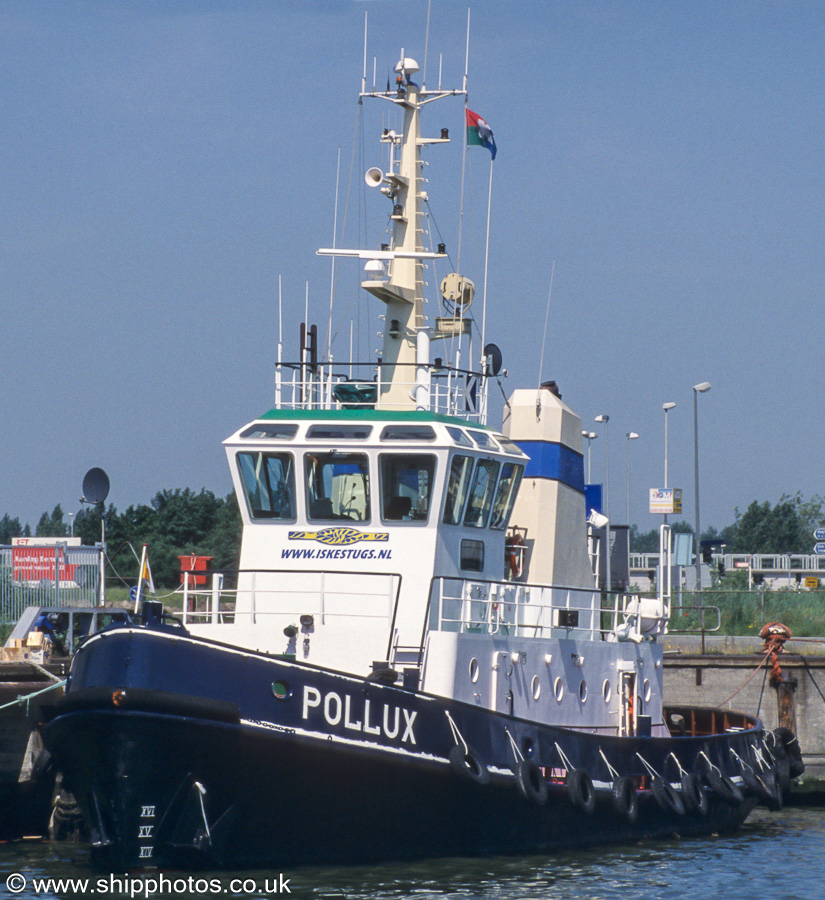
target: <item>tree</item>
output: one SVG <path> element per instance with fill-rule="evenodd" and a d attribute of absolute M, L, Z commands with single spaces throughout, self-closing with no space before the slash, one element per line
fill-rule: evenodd
<path fill-rule="evenodd" d="M 630 552 L 637 553 L 658 553 L 660 540 L 658 527 L 646 532 L 639 532 L 637 525 L 632 525 L 630 533 Z M 672 533 L 684 533 L 693 534 L 693 527 L 688 523 L 684 521 L 670 522 Z"/>
<path fill-rule="evenodd" d="M 822 499 L 816 497 L 804 504 L 800 493 L 793 496 L 783 495 L 774 507 L 767 500 L 760 504 L 754 500 L 742 514 L 736 508 L 734 524 L 724 529 L 720 535 L 731 552 L 741 553 L 783 554 L 788 553 L 811 553 L 813 523 L 820 519 Z"/>
<path fill-rule="evenodd" d="M 0 545 L 9 545 L 13 537 L 23 536 L 23 530 L 19 518 L 12 519 L 7 513 L 0 520 Z"/>
<path fill-rule="evenodd" d="M 69 530 L 66 524 L 63 520 L 64 515 L 60 504 L 58 503 L 50 515 L 44 511 L 36 527 L 35 534 L 36 537 L 63 537 L 68 535 Z"/>

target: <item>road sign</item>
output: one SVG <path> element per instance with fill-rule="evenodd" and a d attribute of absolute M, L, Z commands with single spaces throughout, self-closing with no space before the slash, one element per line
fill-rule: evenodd
<path fill-rule="evenodd" d="M 813 535 L 815 541 L 825 541 L 825 526 L 819 526 L 813 530 Z"/>
<path fill-rule="evenodd" d="M 825 542 L 817 542 L 814 547 L 814 553 L 820 555 L 825 555 Z"/>

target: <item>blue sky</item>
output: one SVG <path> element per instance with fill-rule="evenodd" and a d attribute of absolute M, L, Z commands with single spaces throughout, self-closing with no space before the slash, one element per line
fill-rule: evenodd
<path fill-rule="evenodd" d="M 402 50 L 423 62 L 427 3 L 408 0 L 301 2 L 151 2 L 0 2 L 0 275 L 2 391 L 0 398 L 0 509 L 31 523 L 57 502 L 75 512 L 85 470 L 102 465 L 113 483 L 109 500 L 122 510 L 164 488 L 231 490 L 221 440 L 272 405 L 280 275 L 283 285 L 286 356 L 294 358 L 308 280 L 311 318 L 326 335 L 331 267 L 314 250 L 331 244 L 337 159 L 341 155 L 339 217 L 347 209 L 348 231 L 339 244 L 380 243 L 384 208 L 363 197 L 363 169 L 383 162 L 377 141 L 387 104 L 365 105 L 363 145 L 352 163 L 365 15 L 369 14 L 368 55 L 380 86 Z M 699 397 L 702 524 L 723 527 L 753 499 L 776 502 L 784 492 L 822 493 L 822 369 L 825 196 L 825 5 L 809 2 L 481 2 L 470 12 L 470 106 L 488 120 L 497 140 L 488 290 L 488 337 L 501 345 L 509 375 L 504 389 L 535 386 L 539 371 L 558 382 L 566 400 L 600 436 L 592 445 L 594 481 L 605 477 L 605 435 L 593 416 L 608 413 L 612 521 L 626 520 L 627 453 L 630 449 L 631 520 L 646 530 L 659 522 L 647 512 L 647 490 L 663 483 L 664 401 L 678 403 L 669 415 L 669 482 L 685 490 L 685 517 L 693 521 L 693 384 L 710 380 L 713 389 Z M 444 86 L 461 86 L 468 6 L 451 0 L 432 4 L 427 83 L 435 87 L 440 56 Z M 348 353 L 349 319 L 356 318 L 362 355 L 378 346 L 376 303 L 357 294 L 358 267 L 341 262 L 334 303 L 343 327 L 333 348 L 338 359 Z M 481 286 L 489 155 L 471 149 L 462 269 Z M 431 205 L 449 250 L 457 248 L 460 141 L 430 155 Z M 425 125 L 461 135 L 462 103 L 437 103 Z M 542 333 L 553 264 L 549 333 L 542 358 Z"/>

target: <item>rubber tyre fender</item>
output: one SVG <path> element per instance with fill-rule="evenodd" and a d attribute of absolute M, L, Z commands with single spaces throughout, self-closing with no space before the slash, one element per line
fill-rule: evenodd
<path fill-rule="evenodd" d="M 696 813 L 701 816 L 705 816 L 708 811 L 709 803 L 708 798 L 700 778 L 692 773 L 684 772 L 681 777 L 681 797 L 687 813 Z"/>
<path fill-rule="evenodd" d="M 786 727 L 779 727 L 773 731 L 778 743 L 782 746 L 789 762 L 789 774 L 790 778 L 794 778 L 804 773 L 805 769 L 800 746 L 797 737 L 792 730 Z"/>
<path fill-rule="evenodd" d="M 630 776 L 619 776 L 613 782 L 611 790 L 611 799 L 614 810 L 631 824 L 635 822 L 638 816 L 638 796 L 635 784 Z"/>
<path fill-rule="evenodd" d="M 524 798 L 540 805 L 545 805 L 548 798 L 548 786 L 541 769 L 533 759 L 524 759 L 517 763 L 515 770 L 516 781 L 519 792 Z"/>
<path fill-rule="evenodd" d="M 745 768 L 742 773 L 743 782 L 749 793 L 756 797 L 759 801 L 770 808 L 776 801 L 775 793 L 770 789 L 762 778 L 751 768 Z"/>
<path fill-rule="evenodd" d="M 566 781 L 566 791 L 568 798 L 573 805 L 589 815 L 595 810 L 596 800 L 595 791 L 592 780 L 587 771 L 582 768 L 577 768 L 568 771 Z"/>
<path fill-rule="evenodd" d="M 740 788 L 732 782 L 730 778 L 722 773 L 719 769 L 712 765 L 706 763 L 703 775 L 706 782 L 709 786 L 723 801 L 732 806 L 738 806 L 743 802 L 744 796 Z"/>
<path fill-rule="evenodd" d="M 784 743 L 777 733 L 779 729 L 773 732 L 766 732 L 764 736 L 766 745 L 769 751 L 777 761 L 786 759 L 788 754 Z"/>
<path fill-rule="evenodd" d="M 666 811 L 674 812 L 680 816 L 685 814 L 685 806 L 679 794 L 673 789 L 672 785 L 659 775 L 654 775 L 651 780 L 651 788 L 654 798 L 659 806 Z"/>
<path fill-rule="evenodd" d="M 454 745 L 449 752 L 448 759 L 452 770 L 461 779 L 485 786 L 490 780 L 489 771 L 481 760 L 479 754 L 468 744 L 465 750 L 464 745 Z"/>

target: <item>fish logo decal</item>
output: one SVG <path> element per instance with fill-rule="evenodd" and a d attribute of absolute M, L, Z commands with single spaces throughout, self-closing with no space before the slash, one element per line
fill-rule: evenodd
<path fill-rule="evenodd" d="M 390 534 L 386 532 L 365 532 L 351 527 L 339 526 L 326 528 L 315 531 L 292 531 L 288 533 L 289 540 L 313 540 L 327 545 L 338 546 L 346 546 L 365 541 L 372 541 L 387 542 Z"/>

